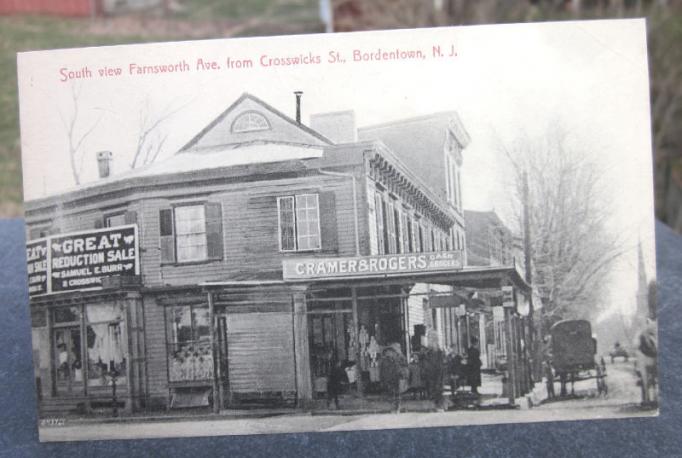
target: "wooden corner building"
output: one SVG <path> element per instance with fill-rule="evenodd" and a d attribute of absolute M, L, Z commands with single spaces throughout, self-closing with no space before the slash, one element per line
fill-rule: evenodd
<path fill-rule="evenodd" d="M 505 357 L 514 351 L 493 328 L 493 306 L 502 305 L 503 290 L 510 294 L 509 316 L 530 296 L 530 288 L 513 265 L 468 266 L 460 173 L 469 137 L 455 111 L 357 129 L 352 111 L 313 115 L 310 128 L 250 94 L 244 94 L 171 158 L 113 176 L 106 176 L 73 190 L 26 203 L 27 247 L 35 374 L 42 415 L 75 411 L 91 412 L 117 405 L 125 411 L 205 406 L 216 411 L 246 405 L 309 405 L 326 392 L 326 377 L 334 360 L 354 368 L 357 390 L 369 393 L 378 380 L 377 351 L 396 342 L 407 356 L 430 337 L 441 347 L 463 352 L 475 335 L 485 350 L 503 345 Z"/>

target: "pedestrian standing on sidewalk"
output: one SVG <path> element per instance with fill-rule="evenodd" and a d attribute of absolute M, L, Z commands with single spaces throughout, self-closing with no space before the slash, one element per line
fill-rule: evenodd
<path fill-rule="evenodd" d="M 471 339 L 471 344 L 467 351 L 467 366 L 468 384 L 471 388 L 471 392 L 474 394 L 479 394 L 478 389 L 481 385 L 481 369 L 482 363 L 480 357 L 480 351 L 478 348 L 478 339 L 475 337 Z"/>
<path fill-rule="evenodd" d="M 409 391 L 413 392 L 413 399 L 424 399 L 424 385 L 422 379 L 421 369 L 421 365 L 419 359 L 419 353 L 412 353 L 410 362 L 408 366 L 409 375 L 408 380 Z"/>
<path fill-rule="evenodd" d="M 407 362 L 401 351 L 399 342 L 389 345 L 383 352 L 379 364 L 379 372 L 381 384 L 391 400 L 393 404 L 393 409 L 395 413 L 400 413 L 401 397 L 401 380 L 404 385 L 408 376 L 408 367 Z"/>
<path fill-rule="evenodd" d="M 423 352 L 422 359 L 422 374 L 426 387 L 427 395 L 434 403 L 436 410 L 440 411 L 444 410 L 444 400 L 443 396 L 445 368 L 444 367 L 444 355 L 438 346 L 437 340 L 434 336 L 430 336 L 428 348 Z"/>
<path fill-rule="evenodd" d="M 544 368 L 546 384 L 547 393 L 549 399 L 553 399 L 555 397 L 554 386 L 554 377 L 551 365 L 549 361 L 544 361 Z"/>
<path fill-rule="evenodd" d="M 462 357 L 456 352 L 456 348 L 453 346 L 450 353 L 447 358 L 447 372 L 449 380 L 452 398 L 455 398 L 456 392 L 460 385 L 463 374 L 463 370 Z"/>
<path fill-rule="evenodd" d="M 339 400 L 338 396 L 342 393 L 343 382 L 348 380 L 345 369 L 344 369 L 341 361 L 335 359 L 332 364 L 327 384 L 327 408 L 330 408 L 332 399 L 334 401 L 336 409 L 339 410 Z"/>

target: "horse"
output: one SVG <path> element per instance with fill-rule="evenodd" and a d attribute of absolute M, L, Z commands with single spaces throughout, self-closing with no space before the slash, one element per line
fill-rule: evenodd
<path fill-rule="evenodd" d="M 641 389 L 642 403 L 644 405 L 658 404 L 658 387 L 657 352 L 657 336 L 656 327 L 654 321 L 649 319 L 645 328 L 639 333 L 636 343 L 637 348 L 635 369 L 639 379 L 638 383 Z"/>

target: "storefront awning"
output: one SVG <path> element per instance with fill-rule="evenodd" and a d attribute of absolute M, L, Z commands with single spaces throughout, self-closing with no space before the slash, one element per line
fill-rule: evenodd
<path fill-rule="evenodd" d="M 357 287 L 403 285 L 410 285 L 416 283 L 438 284 L 460 288 L 487 289 L 499 289 L 503 286 L 512 286 L 526 294 L 531 293 L 531 288 L 514 267 L 482 267 L 476 266 L 440 271 L 366 274 L 362 277 L 354 276 L 319 276 L 313 279 L 282 279 L 282 273 L 278 272 L 279 279 L 270 274 L 264 275 L 262 279 L 258 275 L 247 278 L 240 277 L 221 280 L 202 282 L 198 286 L 209 289 L 232 288 L 250 288 L 295 285 L 321 285 L 339 287 Z"/>
<path fill-rule="evenodd" d="M 369 286 L 373 285 L 382 286 L 403 284 L 423 283 L 438 284 L 462 288 L 487 289 L 499 289 L 503 286 L 512 286 L 526 294 L 530 293 L 531 288 L 513 267 L 466 267 L 460 270 L 454 271 L 411 273 L 370 274 L 361 278 L 353 277 L 346 278 L 337 276 L 328 278 L 320 277 L 313 280 L 287 281 L 290 283 L 333 284 L 347 286 Z"/>

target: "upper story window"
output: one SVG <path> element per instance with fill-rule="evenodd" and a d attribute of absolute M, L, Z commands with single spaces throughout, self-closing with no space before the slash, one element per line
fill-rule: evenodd
<path fill-rule="evenodd" d="M 409 229 L 412 235 L 411 240 L 412 240 L 411 245 L 411 252 L 418 252 L 422 251 L 420 243 L 420 227 L 419 222 L 416 216 L 412 216 L 411 223 Z"/>
<path fill-rule="evenodd" d="M 258 112 L 248 111 L 236 118 L 232 125 L 231 130 L 234 133 L 241 133 L 246 132 L 266 130 L 270 129 L 270 125 L 266 118 Z"/>
<path fill-rule="evenodd" d="M 29 240 L 33 240 L 35 239 L 47 237 L 50 233 L 49 226 L 36 226 L 31 228 L 30 227 L 28 236 Z"/>
<path fill-rule="evenodd" d="M 169 209 L 160 209 L 159 219 L 161 262 L 174 262 L 181 263 L 207 261 L 223 258 L 222 208 L 220 203 L 205 203 L 179 206 Z"/>
<path fill-rule="evenodd" d="M 381 193 L 377 192 L 375 195 L 375 202 L 376 224 L 377 236 L 378 254 L 386 254 L 388 251 L 387 247 L 387 243 L 385 233 L 386 229 L 385 214 L 385 203 Z"/>
<path fill-rule="evenodd" d="M 412 251 L 410 244 L 411 235 L 408 231 L 408 214 L 404 211 L 400 212 L 398 209 L 400 220 L 400 251 L 403 253 L 408 253 Z"/>
<path fill-rule="evenodd" d="M 293 196 L 283 196 L 278 198 L 280 251 L 302 251 L 317 250 L 321 249 L 321 243 L 319 209 L 319 201 L 318 194 L 302 194 Z"/>
<path fill-rule="evenodd" d="M 174 220 L 176 232 L 177 261 L 181 262 L 198 261 L 207 259 L 206 219 L 204 205 L 194 205 L 190 206 L 176 207 L 174 214 Z"/>
<path fill-rule="evenodd" d="M 393 203 L 391 202 L 386 204 L 384 208 L 385 224 L 386 231 L 385 236 L 387 242 L 386 251 L 387 255 L 389 252 L 390 254 L 397 253 L 397 241 L 398 235 L 396 231 L 396 227 L 394 213 L 395 212 Z"/>
<path fill-rule="evenodd" d="M 104 227 L 114 227 L 121 226 L 126 224 L 126 217 L 125 213 L 120 213 L 118 214 L 106 215 L 104 218 Z"/>
<path fill-rule="evenodd" d="M 447 151 L 445 154 L 446 185 L 447 201 L 458 209 L 461 209 L 461 193 L 460 172 L 456 161 Z"/>

